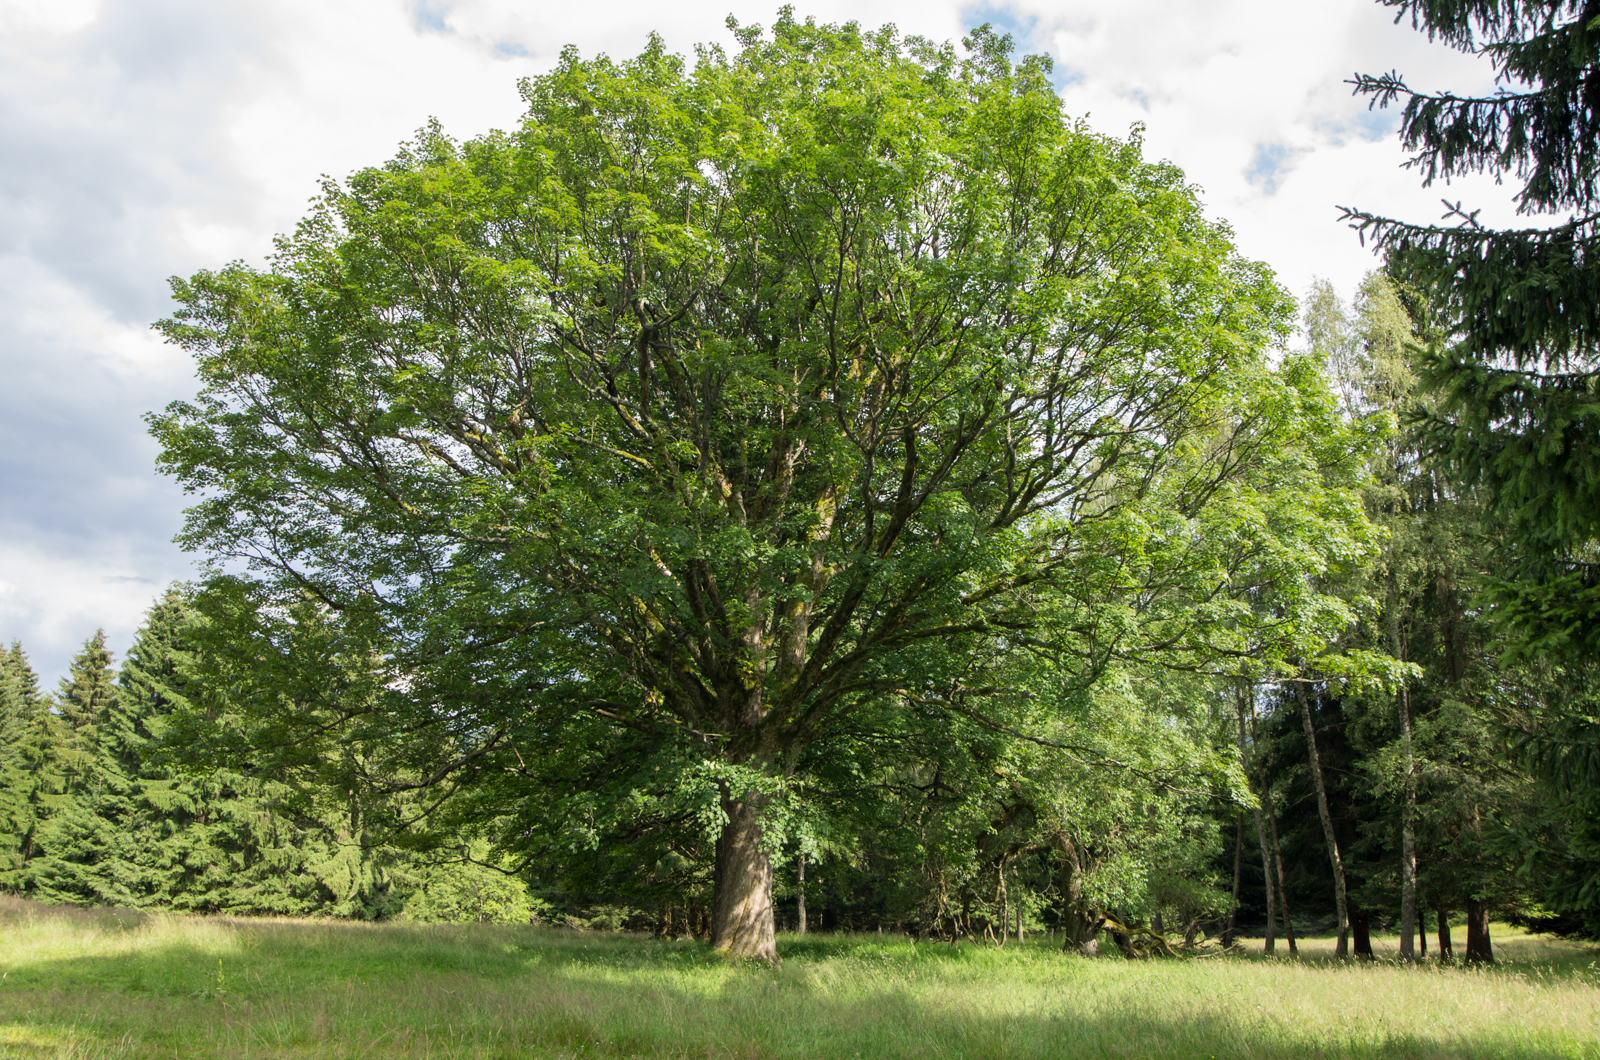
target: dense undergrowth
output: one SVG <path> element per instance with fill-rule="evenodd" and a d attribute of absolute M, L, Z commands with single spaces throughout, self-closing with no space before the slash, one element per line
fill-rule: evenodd
<path fill-rule="evenodd" d="M 1043 940 L 999 949 L 862 936 L 783 937 L 781 966 L 733 965 L 712 956 L 702 943 L 504 926 L 376 925 L 329 921 L 234 920 L 59 909 L 6 900 L 0 923 L 0 1056 L 15 1057 L 1098 1057 L 1418 1057 L 1589 1058 L 1600 1056 L 1600 953 L 1589 947 L 1526 936 L 1501 938 L 1496 968 L 1406 968 L 1384 962 L 1335 964 L 1320 940 L 1308 940 L 1300 960 L 1235 957 L 1137 962 L 1064 957 Z"/>

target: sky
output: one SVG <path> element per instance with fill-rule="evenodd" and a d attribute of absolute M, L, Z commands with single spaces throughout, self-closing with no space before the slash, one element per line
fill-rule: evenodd
<path fill-rule="evenodd" d="M 158 474 L 143 416 L 196 390 L 186 354 L 163 344 L 149 326 L 170 312 L 168 278 L 236 260 L 261 264 L 275 234 L 292 229 L 324 174 L 338 178 L 384 160 L 433 116 L 460 139 L 516 124 L 522 109 L 516 81 L 548 70 L 564 46 L 621 58 L 639 52 L 653 30 L 676 52 L 710 41 L 734 46 L 725 20 L 771 24 L 777 3 L 497 0 L 0 0 L 0 642 L 19 641 L 52 687 L 84 640 L 102 627 L 119 658 L 162 587 L 194 575 L 197 561 L 172 544 L 186 501 L 179 488 Z M 986 21 L 1013 34 L 1021 51 L 1050 55 L 1067 112 L 1114 136 L 1142 123 L 1148 157 L 1176 162 L 1201 189 L 1210 215 L 1230 222 L 1243 254 L 1267 262 L 1295 295 L 1323 276 L 1348 296 L 1376 261 L 1337 216 L 1344 204 L 1417 220 L 1436 220 L 1441 196 L 1464 200 L 1492 223 L 1510 220 L 1509 190 L 1482 178 L 1426 190 L 1404 164 L 1393 112 L 1372 112 L 1343 82 L 1355 72 L 1403 71 L 1414 86 L 1480 93 L 1493 85 L 1485 64 L 1432 43 L 1371 0 L 1076 0 L 1005 5 L 934 0 L 813 0 L 796 15 L 949 40 Z"/>

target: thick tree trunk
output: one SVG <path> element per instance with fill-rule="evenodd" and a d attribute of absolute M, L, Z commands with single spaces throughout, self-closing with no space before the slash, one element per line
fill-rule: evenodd
<path fill-rule="evenodd" d="M 1228 920 L 1221 942 L 1224 948 L 1231 947 L 1234 942 L 1241 881 L 1242 865 L 1243 817 L 1240 813 L 1236 818 L 1236 838 L 1232 896 Z"/>
<path fill-rule="evenodd" d="M 1266 776 L 1263 770 L 1261 777 L 1261 785 L 1264 798 L 1266 802 L 1274 852 L 1274 864 L 1278 886 L 1278 893 L 1285 935 L 1291 955 L 1297 955 L 1297 945 L 1288 904 L 1282 852 L 1276 823 L 1275 808 L 1267 784 Z"/>
<path fill-rule="evenodd" d="M 1312 776 L 1318 800 L 1318 808 L 1328 850 L 1334 879 L 1338 933 L 1335 956 L 1342 958 L 1348 957 L 1349 915 L 1345 877 L 1321 770 L 1309 700 L 1302 682 L 1296 681 L 1294 686 L 1301 706 Z"/>
<path fill-rule="evenodd" d="M 1350 919 L 1353 938 L 1353 955 L 1359 959 L 1370 960 L 1374 957 L 1370 936 L 1370 916 L 1365 910 L 1353 909 L 1350 914 Z"/>
<path fill-rule="evenodd" d="M 1061 883 L 1062 907 L 1063 952 L 1092 956 L 1098 956 L 1098 943 L 1096 937 L 1105 919 L 1087 905 L 1083 897 L 1083 871 L 1082 860 L 1076 846 L 1066 834 L 1057 834 L 1052 839 L 1052 845 L 1061 856 Z"/>
<path fill-rule="evenodd" d="M 804 936 L 807 931 L 807 919 L 805 895 L 805 879 L 806 857 L 802 852 L 798 857 L 797 862 L 797 934 Z"/>
<path fill-rule="evenodd" d="M 728 819 L 716 844 L 715 889 L 711 929 L 713 948 L 730 956 L 752 958 L 772 962 L 777 962 L 772 895 L 773 874 L 770 859 L 761 846 L 762 833 L 761 818 L 763 807 L 759 799 L 747 798 L 739 800 L 725 800 L 723 807 Z"/>
<path fill-rule="evenodd" d="M 1272 871 L 1272 866 L 1258 797 L 1252 808 L 1263 868 L 1263 880 L 1266 892 L 1267 916 L 1263 953 L 1274 954 L 1275 948 L 1276 911 Z M 1246 733 L 1246 712 L 1248 705 L 1245 690 L 1241 688 L 1236 699 L 1240 761 L 1247 781 L 1251 774 Z"/>
<path fill-rule="evenodd" d="M 1468 899 L 1466 904 L 1467 908 L 1467 942 L 1464 956 L 1466 961 L 1471 963 L 1494 964 L 1489 925 L 1489 913 L 1487 904 L 1475 899 Z"/>

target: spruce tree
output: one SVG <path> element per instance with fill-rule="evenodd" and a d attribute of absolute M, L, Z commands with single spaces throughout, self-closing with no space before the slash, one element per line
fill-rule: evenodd
<path fill-rule="evenodd" d="M 1512 648 L 1532 653 L 1553 649 L 1583 658 L 1600 646 L 1600 309 L 1600 0 L 1381 0 L 1431 38 L 1492 62 L 1500 89 L 1484 98 L 1415 91 L 1398 74 L 1358 75 L 1353 84 L 1379 107 L 1404 102 L 1400 134 L 1426 184 L 1478 171 L 1522 181 L 1516 203 L 1525 214 L 1569 214 L 1559 223 L 1509 230 L 1488 229 L 1469 206 L 1447 203 L 1446 225 L 1416 225 L 1356 209 L 1345 213 L 1385 253 L 1390 274 L 1415 291 L 1447 341 L 1422 361 L 1422 384 L 1438 401 L 1422 418 L 1431 448 L 1463 486 L 1480 485 L 1503 546 L 1490 581 L 1494 611 Z"/>
<path fill-rule="evenodd" d="M 128 782 L 120 794 L 107 789 L 95 806 L 100 818 L 132 841 L 120 867 L 99 872 L 108 883 L 124 882 L 131 904 L 158 904 L 191 911 L 266 912 L 311 912 L 316 904 L 285 900 L 296 884 L 298 834 L 274 820 L 263 799 L 261 781 L 223 768 L 179 769 L 173 762 L 165 741 L 173 714 L 187 709 L 206 693 L 194 673 L 194 617 L 185 596 L 173 588 L 152 606 L 120 669 L 115 708 L 107 714 L 99 735 L 99 759 L 109 776 L 119 772 Z"/>
<path fill-rule="evenodd" d="M 89 638 L 71 663 L 68 676 L 61 681 L 57 704 L 65 734 L 65 797 L 40 834 L 44 856 L 34 872 L 35 891 L 42 899 L 130 905 L 127 860 L 136 840 L 121 827 L 128 816 L 123 810 L 129 794 L 130 780 L 118 751 L 117 730 L 123 727 L 114 682 L 111 653 L 106 646 L 103 629 Z"/>
<path fill-rule="evenodd" d="M 60 808 L 66 786 L 64 734 L 61 723 L 40 691 L 38 679 L 19 643 L 14 642 L 9 650 L 0 650 L 0 752 L 0 888 L 13 893 L 31 893 L 36 858 L 40 855 L 40 829 L 52 814 Z"/>
<path fill-rule="evenodd" d="M 1547 902 L 1600 925 L 1600 689 L 1595 653 L 1600 646 L 1600 0 L 1381 0 L 1434 39 L 1492 62 L 1499 90 L 1483 98 L 1414 91 L 1399 74 L 1358 75 L 1353 85 L 1380 107 L 1404 101 L 1400 135 L 1426 183 L 1477 171 L 1521 180 L 1518 208 L 1553 223 L 1512 230 L 1490 229 L 1466 206 L 1448 203 L 1447 226 L 1412 224 L 1353 209 L 1345 214 L 1385 252 L 1389 273 L 1418 293 L 1416 307 L 1432 316 L 1441 341 L 1421 360 L 1421 385 L 1434 402 L 1415 416 L 1430 454 L 1458 492 L 1474 490 L 1485 505 L 1491 547 L 1474 606 L 1495 625 L 1501 656 L 1553 667 L 1564 692 L 1521 714 L 1520 746 L 1555 809 L 1548 829 L 1531 829 L 1522 854 L 1526 867 L 1551 866 Z"/>

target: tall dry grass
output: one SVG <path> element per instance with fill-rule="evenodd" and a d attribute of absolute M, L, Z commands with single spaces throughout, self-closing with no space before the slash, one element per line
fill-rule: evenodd
<path fill-rule="evenodd" d="M 1451 1058 L 1600 1058 L 1600 952 L 1573 944 L 1500 934 L 1497 968 L 1402 968 L 1386 962 L 1340 964 L 1316 955 L 1329 944 L 1310 940 L 1303 960 L 1236 957 L 1144 962 L 1066 958 L 1041 941 L 1002 950 L 854 936 L 782 937 L 778 968 L 728 965 L 698 944 L 525 928 L 355 924 L 323 921 L 249 920 L 55 910 L 9 901 L 0 908 L 0 1057 L 894 1057 Z"/>

